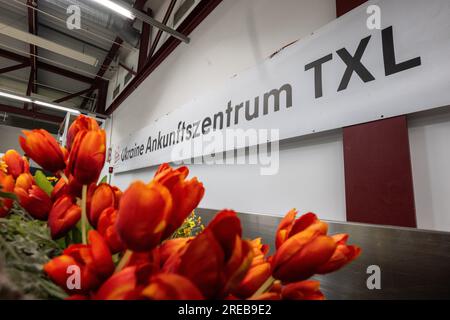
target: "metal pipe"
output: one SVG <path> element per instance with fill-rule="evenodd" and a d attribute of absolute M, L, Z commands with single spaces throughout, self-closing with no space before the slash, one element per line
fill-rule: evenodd
<path fill-rule="evenodd" d="M 133 16 L 140 20 L 145 22 L 157 28 L 162 30 L 167 33 L 182 41 L 186 43 L 190 43 L 190 38 L 160 22 L 154 19 L 143 12 L 137 10 L 132 6 L 122 1 L 118 0 L 114 0 L 113 2 L 131 12 Z"/>

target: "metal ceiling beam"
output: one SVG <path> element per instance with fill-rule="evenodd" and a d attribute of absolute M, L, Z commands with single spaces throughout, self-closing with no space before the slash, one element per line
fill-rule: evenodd
<path fill-rule="evenodd" d="M 33 93 L 37 93 L 37 56 L 38 54 L 36 45 L 30 44 L 29 48 L 30 56 L 31 67 L 30 71 L 29 80 L 27 88 L 26 95 L 29 96 Z M 30 34 L 37 35 L 37 11 L 32 9 L 31 7 L 27 7 L 28 19 L 28 31 Z M 33 4 L 33 0 L 27 0 L 27 5 L 37 7 L 37 0 Z M 34 104 L 25 103 L 24 106 L 25 109 L 30 108 L 35 108 Z"/>
<path fill-rule="evenodd" d="M 18 115 L 40 120 L 57 123 L 61 123 L 63 120 L 63 118 L 56 116 L 41 113 L 34 111 L 27 110 L 20 108 L 13 107 L 1 104 L 0 105 L 0 112 L 4 112 Z"/>
<path fill-rule="evenodd" d="M 59 103 L 70 100 L 74 98 L 78 97 L 84 94 L 92 92 L 94 90 L 91 86 L 90 88 L 83 90 L 82 91 L 71 94 L 58 99 L 54 100 L 55 103 Z"/>
<path fill-rule="evenodd" d="M 121 62 L 119 62 L 119 66 L 126 70 L 128 72 L 134 75 L 135 77 L 137 74 L 137 72 L 131 68 L 127 66 Z"/>
<path fill-rule="evenodd" d="M 97 73 L 96 77 L 91 86 L 92 90 L 97 89 L 104 88 L 104 83 L 106 82 L 102 78 L 106 72 L 113 61 L 118 52 L 123 41 L 123 40 L 117 36 L 113 44 L 105 58 L 100 68 Z M 106 98 L 107 90 L 99 90 L 99 100 L 103 98 L 106 103 Z M 89 100 L 86 97 L 79 108 L 84 109 Z M 100 93 L 105 95 L 105 97 L 100 97 Z"/>
<path fill-rule="evenodd" d="M 69 78 L 82 82 L 92 84 L 95 79 L 72 71 L 67 70 L 57 66 L 41 61 L 37 61 L 36 65 L 38 69 L 41 69 Z M 8 51 L 4 49 L 0 48 L 0 56 L 11 60 L 23 63 L 31 61 L 28 57 L 27 57 Z"/>
<path fill-rule="evenodd" d="M 148 55 L 149 45 L 151 41 L 150 37 L 151 37 L 152 26 L 144 22 L 142 22 L 142 26 L 140 44 L 139 52 L 138 67 L 138 71 L 142 70 L 148 59 Z M 151 9 L 147 9 L 147 15 L 152 16 L 153 14 Z"/>
<path fill-rule="evenodd" d="M 148 57 L 151 58 L 155 52 L 158 45 L 159 41 L 162 36 L 162 34 L 163 30 L 159 29 L 157 34 L 150 49 L 150 51 Z M 163 19 L 163 24 L 167 24 L 168 21 L 173 11 L 176 4 L 177 0 L 171 0 L 171 1 Z"/>
<path fill-rule="evenodd" d="M 7 67 L 0 69 L 0 74 L 6 73 L 14 71 L 25 68 L 30 66 L 30 62 L 26 62 L 16 65 L 12 65 L 14 66 Z"/>
<path fill-rule="evenodd" d="M 132 93 L 178 46 L 181 41 L 171 36 L 161 47 L 155 55 L 149 59 L 147 63 L 137 76 L 133 78 L 128 86 L 120 93 L 109 107 L 106 112 L 107 115 L 112 114 Z M 202 0 L 181 24 L 177 30 L 182 33 L 188 35 L 223 1 L 221 0 Z"/>

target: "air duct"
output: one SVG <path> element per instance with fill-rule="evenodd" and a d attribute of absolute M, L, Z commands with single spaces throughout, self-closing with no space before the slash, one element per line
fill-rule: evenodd
<path fill-rule="evenodd" d="M 134 28 L 128 19 L 115 14 L 110 11 L 106 11 L 103 7 L 90 0 L 45 0 L 45 4 L 54 10 L 64 15 L 67 15 L 67 8 L 72 5 L 75 5 L 79 7 L 81 11 L 81 21 L 86 20 L 103 28 L 108 29 L 114 33 L 123 40 L 134 47 L 138 48 L 140 37 L 139 31 Z"/>

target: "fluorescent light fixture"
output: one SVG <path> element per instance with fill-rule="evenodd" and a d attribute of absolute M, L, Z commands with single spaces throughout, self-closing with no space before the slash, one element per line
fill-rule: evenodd
<path fill-rule="evenodd" d="M 4 97 L 9 99 L 21 101 L 23 102 L 34 103 L 41 106 L 66 112 L 68 112 L 74 114 L 80 114 L 80 111 L 75 109 L 65 107 L 50 103 L 32 99 L 18 95 L 0 91 L 0 97 Z"/>
<path fill-rule="evenodd" d="M 135 17 L 131 11 L 116 3 L 112 1 L 108 0 L 90 0 L 92 1 L 99 4 L 104 6 L 113 11 L 129 19 L 135 19 Z"/>
<path fill-rule="evenodd" d="M 16 39 L 20 41 L 34 45 L 64 56 L 78 61 L 92 66 L 97 66 L 98 62 L 97 58 L 78 51 L 72 49 L 41 37 L 35 35 L 16 28 L 0 22 L 0 34 Z"/>
<path fill-rule="evenodd" d="M 22 101 L 23 102 L 27 102 L 31 103 L 32 101 L 31 99 L 24 97 L 12 94 L 11 94 L 4 92 L 0 92 L 0 96 L 14 100 Z"/>
<path fill-rule="evenodd" d="M 80 114 L 80 111 L 79 111 L 75 109 L 68 108 L 53 104 L 36 100 L 33 101 L 33 102 L 38 105 L 53 109 L 54 109 L 71 113 L 76 114 Z"/>

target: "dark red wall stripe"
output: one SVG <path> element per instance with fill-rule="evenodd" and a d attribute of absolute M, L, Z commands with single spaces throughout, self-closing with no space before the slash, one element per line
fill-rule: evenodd
<path fill-rule="evenodd" d="M 413 184 L 407 122 L 406 115 L 394 118 L 343 128 L 344 159 L 347 220 L 351 222 L 355 222 L 408 227 L 417 227 L 416 220 Z M 367 1 L 365 0 L 336 0 L 338 17 Z"/>
<path fill-rule="evenodd" d="M 337 16 L 339 17 L 343 15 L 349 11 L 353 9 L 366 2 L 368 1 L 366 0 L 336 0 L 336 6 Z"/>
<path fill-rule="evenodd" d="M 348 221 L 365 223 L 411 227 L 416 227 L 416 222 L 411 164 L 407 124 L 405 115 L 398 117 L 345 128 L 343 129 L 347 217 Z"/>

